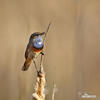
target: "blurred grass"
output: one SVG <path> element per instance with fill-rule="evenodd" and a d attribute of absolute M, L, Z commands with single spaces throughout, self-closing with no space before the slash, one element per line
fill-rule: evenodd
<path fill-rule="evenodd" d="M 32 63 L 30 69 L 26 72 L 21 72 L 21 68 L 24 62 L 24 54 L 25 50 L 29 37 L 32 32 L 39 31 L 44 31 L 47 26 L 48 22 L 52 19 L 52 25 L 47 36 L 47 42 L 46 55 L 44 61 L 44 67 L 47 73 L 48 83 L 48 87 L 52 89 L 52 84 L 55 79 L 55 81 L 59 90 L 55 96 L 55 100 L 67 99 L 70 100 L 79 100 L 77 93 L 81 89 L 85 89 L 92 92 L 97 95 L 97 99 L 99 99 L 100 93 L 99 85 L 100 83 L 99 75 L 100 66 L 99 68 L 100 62 L 99 63 L 100 53 L 100 48 L 99 44 L 100 44 L 99 34 L 100 30 L 99 25 L 100 27 L 100 1 L 98 0 L 61 0 L 63 1 L 57 0 L 8 0 L 0 0 L 0 46 L 1 44 L 0 53 L 1 57 L 0 58 L 0 65 L 1 69 L 0 76 L 0 100 L 27 100 L 31 99 L 30 95 L 33 91 L 33 87 L 35 83 L 35 78 L 36 74 Z M 49 95 L 47 97 L 48 100 L 51 100 L 52 91 L 49 91 Z"/>

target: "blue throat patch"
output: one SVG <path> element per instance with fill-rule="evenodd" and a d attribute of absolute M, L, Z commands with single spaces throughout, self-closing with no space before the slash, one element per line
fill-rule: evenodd
<path fill-rule="evenodd" d="M 41 35 L 37 36 L 34 42 L 33 46 L 38 49 L 43 48 L 43 40 L 41 36 L 39 36 Z"/>

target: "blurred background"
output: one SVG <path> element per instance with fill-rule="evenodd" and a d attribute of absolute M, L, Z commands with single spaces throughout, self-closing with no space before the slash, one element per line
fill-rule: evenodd
<path fill-rule="evenodd" d="M 21 71 L 21 68 L 24 62 L 24 55 L 25 51 L 30 35 L 34 32 L 38 31 L 42 32 L 45 31 L 50 21 L 53 21 L 49 31 L 47 35 L 44 61 L 43 62 L 44 69 L 46 73 L 47 84 L 47 88 L 49 92 L 47 96 L 46 95 L 46 100 L 51 100 L 52 91 L 53 87 L 53 81 L 57 85 L 58 91 L 55 95 L 55 100 L 83 100 L 79 95 L 80 91 L 85 91 L 89 93 L 98 96 L 92 100 L 100 100 L 100 0 L 0 0 L 0 57 L 0 100 L 31 100 L 32 93 L 33 93 L 36 80 L 36 71 L 32 63 L 28 71 L 24 72 Z"/>

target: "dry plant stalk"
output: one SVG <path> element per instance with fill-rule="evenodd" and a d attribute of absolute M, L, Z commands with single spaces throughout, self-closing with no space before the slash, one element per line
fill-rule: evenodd
<path fill-rule="evenodd" d="M 54 82 L 53 87 L 53 91 L 52 96 L 52 100 L 54 100 L 55 93 L 59 90 L 56 88 L 56 84 Z"/>
<path fill-rule="evenodd" d="M 43 66 L 41 66 L 39 72 L 37 72 L 37 79 L 35 89 L 35 91 L 32 95 L 32 100 L 45 100 L 45 92 L 44 94 L 45 87 L 45 83 L 46 85 L 45 80 L 45 73 L 43 69 Z"/>

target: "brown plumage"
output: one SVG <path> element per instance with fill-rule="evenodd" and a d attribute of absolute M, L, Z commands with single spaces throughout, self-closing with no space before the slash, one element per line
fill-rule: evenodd
<path fill-rule="evenodd" d="M 22 69 L 24 71 L 28 70 L 29 67 L 31 63 L 33 58 L 35 58 L 35 54 L 32 50 L 27 48 L 25 52 L 25 61 L 23 66 Z"/>
<path fill-rule="evenodd" d="M 38 33 L 33 33 L 30 37 L 29 42 L 26 49 L 25 54 L 25 60 L 24 64 L 22 68 L 22 71 L 27 71 L 32 61 L 33 60 L 42 52 L 43 48 L 43 46 L 40 48 L 36 48 L 33 46 L 34 42 L 38 35 L 43 35 L 44 33 L 41 34 L 37 32 Z M 36 67 L 36 66 L 35 65 L 35 67 Z"/>

